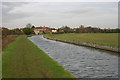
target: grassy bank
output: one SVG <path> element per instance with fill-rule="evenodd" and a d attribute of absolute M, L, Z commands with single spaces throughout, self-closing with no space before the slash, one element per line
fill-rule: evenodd
<path fill-rule="evenodd" d="M 20 36 L 21 35 L 7 35 L 9 36 L 2 37 L 2 51 L 3 51 L 7 48 L 9 44 L 13 42 L 16 38 Z"/>
<path fill-rule="evenodd" d="M 118 48 L 118 33 L 70 33 L 66 34 L 47 34 L 43 35 L 46 37 L 55 38 L 69 40 L 73 41 L 72 40 L 74 41 L 85 42 L 98 44 L 110 46 L 114 46 L 112 47 L 117 46 Z"/>
<path fill-rule="evenodd" d="M 3 78 L 76 78 L 72 75 L 61 66 L 55 61 L 51 58 L 44 52 L 33 43 L 24 36 L 22 36 L 18 38 L 11 44 L 9 46 L 4 52 L 3 57 L 3 64 L 2 62 L 3 71 L 2 76 L 3 74 Z"/>

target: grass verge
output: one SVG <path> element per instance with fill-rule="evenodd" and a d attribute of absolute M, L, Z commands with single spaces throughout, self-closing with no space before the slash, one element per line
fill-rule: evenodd
<path fill-rule="evenodd" d="M 6 50 L 5 50 L 3 55 L 2 56 L 3 61 L 2 65 L 3 71 L 2 69 L 2 74 L 3 78 L 75 78 L 74 76 L 70 74 L 70 73 L 57 63 L 57 61 L 55 61 L 51 58 L 44 52 L 33 43 L 24 36 L 20 36 L 22 37 L 17 38 L 14 42 L 10 44 Z"/>
<path fill-rule="evenodd" d="M 67 40 L 72 40 L 70 41 L 74 40 L 72 41 L 86 42 L 91 43 L 104 45 L 111 46 L 116 47 L 114 46 L 118 47 L 118 36 L 120 33 L 68 33 L 66 34 L 45 34 L 44 36 L 46 37 L 55 38 Z"/>

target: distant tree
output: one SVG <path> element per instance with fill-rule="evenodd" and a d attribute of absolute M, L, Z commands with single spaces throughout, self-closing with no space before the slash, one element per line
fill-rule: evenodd
<path fill-rule="evenodd" d="M 26 28 L 32 28 L 32 26 L 29 22 L 26 26 Z"/>
<path fill-rule="evenodd" d="M 2 27 L 2 38 L 6 37 L 9 32 L 9 29 L 4 27 Z"/>
<path fill-rule="evenodd" d="M 57 32 L 60 32 L 60 28 L 59 29 L 58 27 Z"/>
<path fill-rule="evenodd" d="M 72 32 L 77 33 L 120 33 L 120 28 L 112 29 L 108 28 L 108 29 L 105 28 L 103 29 L 95 27 L 90 27 L 92 26 L 85 27 L 83 25 L 79 26 L 79 28 L 73 28 L 73 29 L 67 26 L 62 26 L 64 27 L 58 28 L 57 32 L 58 30 L 58 33 L 74 33 Z"/>
<path fill-rule="evenodd" d="M 22 31 L 18 28 L 17 28 L 15 29 L 14 29 L 16 33 L 18 33 Z"/>
<path fill-rule="evenodd" d="M 84 28 L 84 25 L 80 25 L 82 26 L 79 26 L 79 28 Z"/>
<path fill-rule="evenodd" d="M 34 24 L 32 27 L 33 28 L 35 28 Z"/>
<path fill-rule="evenodd" d="M 58 28 L 57 31 L 58 34 L 60 34 L 64 33 L 64 30 L 62 28 Z"/>
<path fill-rule="evenodd" d="M 43 30 L 43 34 L 46 34 L 45 30 L 44 32 Z"/>
<path fill-rule="evenodd" d="M 65 33 L 70 33 L 71 32 L 71 28 L 67 26 L 64 26 L 60 29 L 64 30 Z"/>
<path fill-rule="evenodd" d="M 23 31 L 26 35 L 28 35 L 32 34 L 33 30 L 30 28 L 24 28 Z"/>
<path fill-rule="evenodd" d="M 74 29 L 75 33 L 80 33 L 80 29 L 79 28 L 75 28 L 77 29 Z"/>

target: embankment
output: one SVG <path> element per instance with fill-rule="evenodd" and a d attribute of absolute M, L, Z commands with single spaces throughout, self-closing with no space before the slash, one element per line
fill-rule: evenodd
<path fill-rule="evenodd" d="M 2 38 L 2 51 L 6 49 L 10 43 L 11 43 L 18 37 L 22 35 L 9 35 L 7 36 Z"/>
<path fill-rule="evenodd" d="M 56 38 L 52 38 L 44 36 L 44 38 L 51 39 L 49 40 L 54 40 L 63 42 L 77 45 L 82 46 L 90 47 L 99 49 L 111 51 L 116 52 L 120 52 L 120 48 L 111 46 L 103 45 L 91 43 L 86 42 L 82 42 L 71 40 L 60 39 Z"/>

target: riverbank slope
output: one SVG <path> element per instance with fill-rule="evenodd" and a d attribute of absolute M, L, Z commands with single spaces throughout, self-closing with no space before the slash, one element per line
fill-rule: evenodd
<path fill-rule="evenodd" d="M 3 60 L 2 65 L 3 69 L 2 74 L 3 78 L 76 78 L 72 75 L 61 66 L 55 61 L 51 58 L 44 52 L 33 43 L 29 40 L 28 40 L 26 36 L 22 36 L 18 38 L 14 41 L 14 42 L 10 44 L 6 50 L 5 50 L 3 55 L 2 56 L 2 62 Z"/>
<path fill-rule="evenodd" d="M 119 50 L 119 43 L 118 45 L 119 41 L 118 43 L 119 36 L 118 38 L 119 33 L 69 33 L 65 34 L 45 34 L 44 37 L 48 39 L 60 41 L 64 42 L 78 45 L 83 46 L 85 46 L 97 48 L 106 50 L 118 52 Z"/>

